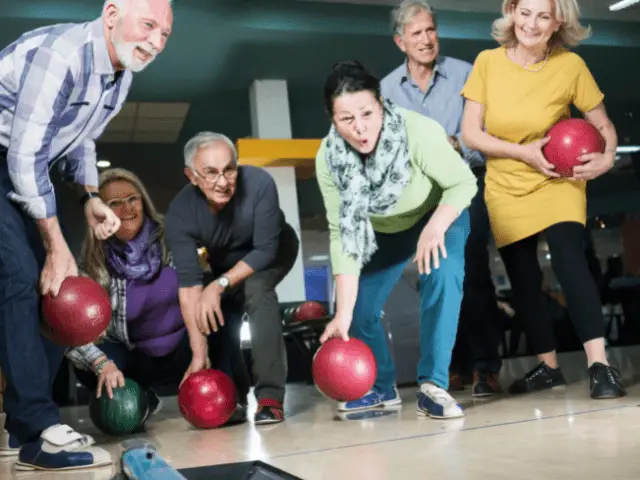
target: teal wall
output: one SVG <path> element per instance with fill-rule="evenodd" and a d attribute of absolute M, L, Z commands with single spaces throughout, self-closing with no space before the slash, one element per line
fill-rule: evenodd
<path fill-rule="evenodd" d="M 250 135 L 248 89 L 255 78 L 282 78 L 288 80 L 293 134 L 297 138 L 316 138 L 325 135 L 329 125 L 322 104 L 322 84 L 333 63 L 340 60 L 356 58 L 381 76 L 404 60 L 392 41 L 388 18 L 390 8 L 281 0 L 176 0 L 174 31 L 166 49 L 153 65 L 136 77 L 129 99 L 133 101 L 184 101 L 192 103 L 178 145 L 99 145 L 99 153 L 117 165 L 126 165 L 134 169 L 147 181 L 160 184 L 170 192 L 183 182 L 181 148 L 188 137 L 201 130 L 217 130 L 236 138 Z M 607 108 L 618 130 L 622 143 L 640 143 L 640 89 L 636 88 L 640 73 L 640 24 L 627 22 L 606 22 L 592 20 L 593 36 L 576 51 L 584 57 L 606 95 Z M 89 20 L 99 16 L 102 0 L 14 0 L 5 2 L 0 10 L 0 45 L 8 44 L 24 31 L 52 23 Z M 495 46 L 489 32 L 500 2 L 496 2 L 495 15 L 441 11 L 438 16 L 442 53 L 472 62 L 481 50 Z M 620 187 L 594 193 L 598 199 L 597 208 L 635 208 L 636 183 L 626 183 Z M 300 206 L 305 211 L 318 210 L 312 201 L 309 206 Z"/>

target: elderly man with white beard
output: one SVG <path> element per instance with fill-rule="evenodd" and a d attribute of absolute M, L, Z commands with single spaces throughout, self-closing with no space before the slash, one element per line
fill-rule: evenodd
<path fill-rule="evenodd" d="M 25 33 L 0 53 L 0 300 L 0 367 L 6 376 L 8 388 L 4 395 L 5 429 L 0 436 L 0 456 L 18 455 L 16 469 L 54 471 L 102 466 L 113 462 L 105 450 L 93 446 L 94 440 L 61 423 L 59 410 L 52 398 L 52 385 L 64 355 L 64 348 L 53 344 L 41 335 L 39 328 L 39 296 L 57 295 L 64 278 L 78 275 L 77 265 L 64 238 L 57 218 L 55 194 L 48 170 L 56 162 L 66 179 L 80 185 L 86 220 L 98 239 L 106 239 L 119 229 L 119 219 L 99 197 L 95 141 L 124 104 L 132 82 L 132 72 L 140 72 L 164 49 L 173 21 L 171 0 L 107 0 L 99 18 L 91 22 L 51 25 Z"/>

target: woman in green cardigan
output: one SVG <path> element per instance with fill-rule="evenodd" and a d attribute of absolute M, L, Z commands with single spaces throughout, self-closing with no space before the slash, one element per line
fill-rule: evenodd
<path fill-rule="evenodd" d="M 464 250 L 470 227 L 467 209 L 477 189 L 476 178 L 450 143 L 444 130 L 435 120 L 396 106 L 380 96 L 380 81 L 357 62 L 346 62 L 335 65 L 325 84 L 325 105 L 332 123 L 328 136 L 324 138 L 316 157 L 316 173 L 326 209 L 329 226 L 331 261 L 337 288 L 337 308 L 335 317 L 326 327 L 321 343 L 334 335 L 347 340 L 349 335 L 367 342 L 377 359 L 377 377 L 373 390 L 358 400 L 339 404 L 339 411 L 351 411 L 401 404 L 395 384 L 395 369 L 380 320 L 383 306 L 409 260 L 417 264 L 420 282 L 421 359 L 418 366 L 418 412 L 434 418 L 456 418 L 464 416 L 463 410 L 447 392 L 449 366 L 457 329 L 464 274 Z M 439 275 L 430 276 L 431 269 L 440 269 Z"/>

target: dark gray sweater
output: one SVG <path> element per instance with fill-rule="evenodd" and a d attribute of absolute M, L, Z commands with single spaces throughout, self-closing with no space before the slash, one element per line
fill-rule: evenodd
<path fill-rule="evenodd" d="M 230 202 L 218 213 L 211 212 L 206 198 L 199 188 L 189 184 L 182 189 L 171 202 L 166 217 L 166 240 L 177 270 L 180 287 L 188 287 L 202 284 L 203 272 L 198 260 L 197 248 L 202 246 L 207 249 L 211 266 L 217 271 L 226 271 L 242 260 L 256 271 L 264 270 L 275 260 L 278 249 L 280 234 L 286 218 L 280 208 L 275 181 L 267 171 L 261 168 L 252 166 L 240 166 L 236 190 Z"/>

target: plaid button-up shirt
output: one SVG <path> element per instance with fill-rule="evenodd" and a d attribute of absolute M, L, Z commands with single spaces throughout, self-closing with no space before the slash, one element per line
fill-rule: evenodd
<path fill-rule="evenodd" d="M 27 32 L 0 52 L 0 145 L 7 149 L 8 169 L 14 186 L 9 198 L 18 203 L 31 217 L 39 219 L 56 216 L 56 201 L 48 170 L 57 160 L 65 179 L 84 185 L 97 186 L 98 178 L 95 141 L 102 133 L 108 123 L 118 112 L 124 103 L 132 82 L 132 73 L 128 71 L 115 72 L 109 57 L 101 18 L 89 23 L 52 25 Z"/>

